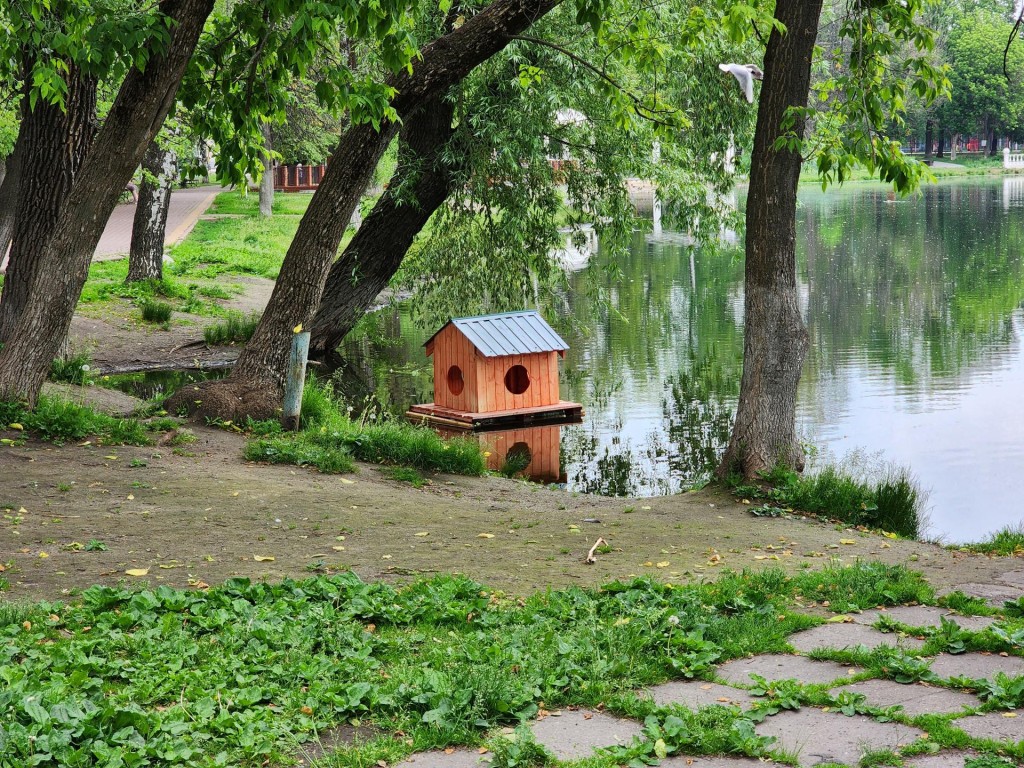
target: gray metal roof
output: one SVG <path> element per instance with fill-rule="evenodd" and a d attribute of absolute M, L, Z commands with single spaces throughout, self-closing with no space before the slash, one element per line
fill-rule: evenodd
<path fill-rule="evenodd" d="M 568 345 L 535 310 L 462 318 L 454 318 L 449 322 L 456 326 L 485 357 L 492 357 L 568 350 Z M 447 324 L 426 342 L 428 344 Z"/>

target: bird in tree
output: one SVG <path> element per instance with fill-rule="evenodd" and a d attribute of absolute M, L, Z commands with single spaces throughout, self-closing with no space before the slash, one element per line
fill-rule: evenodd
<path fill-rule="evenodd" d="M 737 80 L 744 93 L 746 100 L 750 103 L 754 103 L 753 80 L 762 80 L 764 72 L 754 64 L 720 63 L 718 66 L 721 71 L 731 73 Z"/>

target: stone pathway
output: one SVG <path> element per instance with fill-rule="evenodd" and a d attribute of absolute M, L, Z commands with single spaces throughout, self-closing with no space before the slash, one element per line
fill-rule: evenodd
<path fill-rule="evenodd" d="M 772 749 L 805 767 L 823 764 L 857 766 L 867 753 L 885 750 L 897 751 L 929 737 L 926 730 L 897 720 L 928 715 L 952 717 L 950 724 L 970 737 L 989 741 L 988 747 L 1024 748 L 1024 710 L 981 712 L 983 701 L 969 691 L 921 682 L 902 684 L 888 679 L 864 679 L 865 669 L 809 658 L 806 654 L 819 649 L 875 648 L 884 644 L 917 656 L 926 643 L 913 633 L 884 632 L 870 625 L 883 620 L 923 634 L 925 630 L 951 620 L 967 631 L 983 631 L 996 620 L 987 617 L 961 616 L 941 607 L 905 606 L 848 615 L 847 619 L 793 634 L 789 639 L 797 654 L 768 654 L 725 662 L 716 668 L 716 681 L 672 681 L 637 693 L 660 707 L 677 706 L 693 710 L 717 705 L 752 710 L 762 699 L 750 692 L 754 675 L 773 681 L 792 679 L 804 685 L 825 685 L 830 695 L 855 694 L 859 712 L 848 717 L 837 708 L 851 697 L 842 697 L 834 707 L 803 707 L 764 717 L 755 727 L 757 735 L 776 738 Z M 601 748 L 628 744 L 644 735 L 641 723 L 596 711 L 569 710 L 547 714 L 530 725 L 534 740 L 560 762 L 585 759 Z M 924 659 L 938 679 L 994 679 L 998 673 L 1024 677 L 1024 654 L 946 653 Z M 420 753 L 399 764 L 396 768 L 472 768 L 489 765 L 487 752 L 462 749 Z M 1003 600 L 1024 596 L 1024 569 L 1003 574 L 994 584 L 959 585 L 955 589 L 984 598 L 1000 608 Z M 660 762 L 666 768 L 749 768 L 782 764 L 750 757 L 674 755 Z M 908 757 L 902 763 L 907 768 L 960 768 L 978 752 L 949 750 Z M 896 719 L 877 719 L 862 712 L 866 709 L 890 710 Z"/>

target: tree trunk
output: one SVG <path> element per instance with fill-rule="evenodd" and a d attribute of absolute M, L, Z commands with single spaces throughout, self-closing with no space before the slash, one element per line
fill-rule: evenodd
<path fill-rule="evenodd" d="M 21 169 L 24 143 L 21 130 L 13 151 L 7 158 L 5 164 L 6 173 L 0 186 L 0 271 L 2 271 L 7 253 L 13 237 L 14 227 L 17 216 L 17 209 L 20 190 Z"/>
<path fill-rule="evenodd" d="M 0 400 L 23 400 L 33 407 L 56 351 L 67 333 L 96 245 L 121 193 L 173 105 L 178 87 L 206 20 L 212 10 L 215 0 L 163 0 L 158 7 L 168 19 L 169 41 L 153 46 L 145 70 L 130 69 L 61 210 L 55 227 L 46 238 L 36 276 L 29 292 L 31 298 L 0 354 Z"/>
<path fill-rule="evenodd" d="M 30 299 L 31 288 L 41 264 L 48 239 L 55 230 L 62 207 L 69 195 L 96 132 L 97 80 L 85 75 L 75 64 L 69 64 L 64 108 L 39 100 L 30 112 L 27 99 L 18 141 L 24 140 L 23 167 L 31 170 L 22 175 L 18 188 L 17 210 L 8 265 L 0 305 L 0 342 L 9 339 Z"/>
<path fill-rule="evenodd" d="M 129 256 L 129 267 L 126 282 L 162 279 L 163 255 L 172 185 L 177 175 L 177 156 L 172 150 L 163 148 L 154 140 L 146 150 L 142 163 L 144 173 L 134 217 Z"/>
<path fill-rule="evenodd" d="M 945 143 L 946 135 L 944 130 L 940 124 L 940 129 L 938 133 L 938 144 L 937 148 L 936 157 L 940 159 L 944 158 L 945 152 Z"/>
<path fill-rule="evenodd" d="M 430 217 L 452 192 L 455 169 L 445 164 L 440 155 L 453 135 L 453 106 L 442 94 L 434 97 L 414 119 L 406 121 L 400 135 L 401 145 L 398 165 L 391 183 L 329 273 L 322 301 L 311 326 L 311 352 L 322 355 L 336 349 L 347 334 L 367 311 L 398 269 L 410 245 Z"/>
<path fill-rule="evenodd" d="M 797 187 L 801 165 L 800 152 L 774 146 L 782 133 L 781 124 L 789 108 L 807 106 L 811 61 L 823 0 L 777 0 L 775 15 L 788 32 L 784 35 L 773 29 L 768 42 L 755 134 L 746 213 L 744 365 L 736 417 L 729 444 L 717 472 L 721 478 L 736 471 L 748 479 L 780 462 L 798 469 L 803 467 L 803 455 L 796 438 L 795 415 L 797 388 L 809 342 L 797 299 L 795 257 Z M 793 129 L 802 137 L 805 124 L 799 119 Z"/>
<path fill-rule="evenodd" d="M 272 216 L 274 193 L 273 163 L 271 154 L 272 146 L 272 135 L 269 123 L 263 123 L 262 128 L 265 149 L 262 159 L 263 170 L 259 190 L 259 216 L 268 217 Z"/>
<path fill-rule="evenodd" d="M 933 158 L 933 121 L 927 118 L 925 125 L 925 145 L 924 158 L 926 162 Z"/>
<path fill-rule="evenodd" d="M 397 131 L 397 124 L 386 120 L 377 131 L 366 125 L 354 125 L 345 132 L 290 246 L 270 300 L 257 329 L 227 379 L 205 383 L 185 396 L 169 398 L 168 409 L 184 408 L 201 415 L 232 419 L 248 415 L 258 419 L 273 417 L 280 406 L 293 329 L 298 326 L 309 327 L 320 303 L 329 270 L 346 228 L 383 151 Z M 556 6 L 561 0 L 496 0 L 451 32 L 425 46 L 411 73 L 405 70 L 388 78 L 387 83 L 396 93 L 390 104 L 402 121 L 419 111 L 434 96 L 445 93 L 476 66 L 504 48 L 512 36 L 521 32 Z"/>

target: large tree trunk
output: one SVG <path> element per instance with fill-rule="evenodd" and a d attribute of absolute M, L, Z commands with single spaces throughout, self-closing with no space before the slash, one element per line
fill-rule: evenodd
<path fill-rule="evenodd" d="M 933 121 L 930 119 L 926 119 L 925 128 L 925 143 L 924 160 L 927 162 L 933 158 Z"/>
<path fill-rule="evenodd" d="M 264 151 L 262 159 L 263 170 L 259 190 L 259 216 L 264 217 L 272 216 L 274 193 L 273 163 L 271 154 L 272 148 L 272 135 L 270 123 L 263 123 L 262 128 L 264 143 Z"/>
<path fill-rule="evenodd" d="M 8 249 L 12 242 L 20 194 L 22 160 L 24 156 L 25 134 L 25 121 L 19 127 L 19 134 L 11 154 L 7 157 L 5 165 L 6 173 L 0 186 L 0 265 L 3 265 Z"/>
<path fill-rule="evenodd" d="M 162 279 L 163 255 L 172 185 L 177 175 L 177 156 L 172 150 L 163 148 L 154 140 L 144 154 L 142 164 L 144 173 L 134 217 L 129 256 L 129 267 L 126 282 Z"/>
<path fill-rule="evenodd" d="M 322 301 L 311 326 L 311 353 L 322 355 L 334 350 L 364 314 L 397 271 L 415 237 L 452 191 L 455 169 L 443 162 L 442 152 L 454 133 L 452 104 L 441 93 L 433 98 L 414 119 L 407 121 L 401 132 L 399 161 L 392 181 L 341 256 L 330 269 Z"/>
<path fill-rule="evenodd" d="M 55 227 L 46 238 L 36 276 L 29 292 L 31 298 L 0 354 L 0 400 L 24 400 L 33 407 L 56 351 L 67 333 L 96 245 L 121 193 L 173 105 L 178 87 L 206 20 L 212 10 L 215 0 L 163 0 L 158 7 L 168 18 L 170 39 L 166 44 L 154 45 L 145 70 L 130 69 L 61 210 Z"/>
<path fill-rule="evenodd" d="M 294 327 L 309 327 L 319 306 L 327 276 L 346 227 L 380 157 L 398 127 L 389 120 L 377 131 L 364 124 L 346 130 L 289 248 L 269 303 L 260 323 L 227 379 L 203 383 L 197 391 L 168 400 L 168 409 L 186 408 L 195 413 L 228 419 L 272 417 L 279 408 Z M 404 121 L 420 110 L 430 98 L 448 91 L 476 66 L 504 48 L 512 36 L 521 32 L 556 6 L 561 0 L 496 0 L 453 31 L 425 46 L 411 73 L 404 71 L 388 78 L 387 84 L 397 92 L 390 105 Z"/>
<path fill-rule="evenodd" d="M 803 467 L 803 455 L 796 438 L 795 415 L 797 387 L 809 342 L 797 299 L 795 257 L 795 214 L 801 159 L 799 151 L 774 147 L 782 132 L 781 124 L 789 108 L 807 106 L 811 61 L 823 0 L 777 0 L 775 14 L 789 32 L 783 35 L 774 29 L 768 41 L 753 150 L 746 215 L 744 364 L 739 402 L 730 442 L 717 472 L 721 477 L 736 471 L 748 479 L 780 462 L 795 468 Z M 803 135 L 803 120 L 793 126 L 798 135 Z"/>
<path fill-rule="evenodd" d="M 29 110 L 27 97 L 24 101 L 25 109 L 19 140 L 24 139 L 24 168 L 30 171 L 22 175 L 18 190 L 18 203 L 8 267 L 0 303 L 0 341 L 8 340 L 30 299 L 30 292 L 41 264 L 48 239 L 55 230 L 62 207 L 69 195 L 96 132 L 96 112 L 97 80 L 84 74 L 76 65 L 69 63 L 64 108 L 39 100 L 34 109 Z"/>

